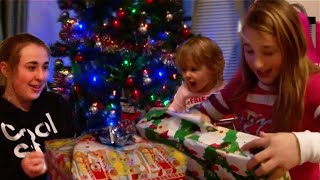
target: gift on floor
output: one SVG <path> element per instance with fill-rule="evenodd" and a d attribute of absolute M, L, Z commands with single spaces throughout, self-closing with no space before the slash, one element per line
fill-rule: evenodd
<path fill-rule="evenodd" d="M 254 179 L 259 178 L 254 176 L 253 172 L 246 169 L 246 165 L 250 157 L 248 153 L 240 151 L 240 147 L 244 144 L 258 137 L 218 126 L 207 126 L 203 127 L 203 124 L 196 124 L 193 122 L 204 122 L 204 118 L 208 118 L 199 112 L 190 114 L 180 114 L 173 116 L 171 112 L 168 115 L 166 108 L 157 108 L 151 110 L 140 120 L 136 126 L 141 136 L 153 141 L 169 145 L 179 150 L 188 156 L 188 175 L 198 179 Z M 290 179 L 289 172 L 281 178 L 284 179 Z"/>
<path fill-rule="evenodd" d="M 77 141 L 73 153 L 73 160 L 72 171 L 75 179 L 102 179 L 106 180 L 111 179 L 137 179 L 154 180 L 158 179 L 175 180 L 181 180 L 185 178 L 186 166 L 186 156 L 174 148 L 158 143 L 148 142 L 140 137 L 135 136 L 134 138 L 135 144 L 121 147 L 111 147 L 100 143 L 93 137 L 88 136 Z"/>
<path fill-rule="evenodd" d="M 66 180 L 70 179 L 87 180 L 87 179 L 94 180 L 102 179 L 107 180 L 115 180 L 122 179 L 133 180 L 137 179 L 152 180 L 164 179 L 169 180 L 184 180 L 187 166 L 186 161 L 187 157 L 182 153 L 174 148 L 161 144 L 147 141 L 137 136 L 133 137 L 135 144 L 121 147 L 113 147 L 102 144 L 94 137 L 90 135 L 84 135 L 76 139 L 63 139 L 51 140 L 46 142 L 46 159 L 48 166 L 49 179 L 54 180 Z"/>
<path fill-rule="evenodd" d="M 72 158 L 73 150 L 75 143 L 75 139 L 55 139 L 57 140 L 52 140 L 48 141 L 45 143 L 46 153 L 45 152 L 46 161 L 48 169 L 48 173 L 49 179 L 54 180 L 65 180 L 72 179 L 72 175 L 71 171 L 72 165 Z"/>

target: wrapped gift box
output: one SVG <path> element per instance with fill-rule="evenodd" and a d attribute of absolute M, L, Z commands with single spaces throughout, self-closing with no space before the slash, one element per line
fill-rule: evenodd
<path fill-rule="evenodd" d="M 51 140 L 46 142 L 45 144 L 46 152 L 45 154 L 48 171 L 49 178 L 52 180 L 65 180 L 72 179 L 71 166 L 72 168 L 72 158 L 73 150 L 75 143 L 75 139 L 57 139 L 55 140 Z"/>
<path fill-rule="evenodd" d="M 94 136 L 88 135 L 84 135 L 76 139 L 60 139 L 48 141 L 46 143 L 46 158 L 48 166 L 49 179 L 56 180 L 78 179 L 83 180 L 89 179 L 96 180 L 100 179 L 109 180 L 114 180 L 123 179 L 132 180 L 136 179 L 153 180 L 163 179 L 170 180 L 181 180 L 185 179 L 185 174 L 187 166 L 186 161 L 187 157 L 182 153 L 174 148 L 161 144 L 148 141 L 138 136 L 133 137 L 135 144 L 121 147 L 114 147 L 101 144 Z"/>
<path fill-rule="evenodd" d="M 166 144 L 176 148 L 185 154 L 189 156 L 188 165 L 188 174 L 193 177 L 200 179 L 257 179 L 252 171 L 247 171 L 246 166 L 251 154 L 240 151 L 240 147 L 246 143 L 258 137 L 255 136 L 218 126 L 211 127 L 209 132 L 204 132 L 202 127 L 194 123 L 198 118 L 199 122 L 203 121 L 203 115 L 198 113 L 194 114 L 191 116 L 181 116 L 179 117 L 168 115 L 166 108 L 157 108 L 151 110 L 140 120 L 136 126 L 141 136 L 142 136 L 150 140 Z M 282 177 L 284 179 L 290 179 L 288 172 L 287 174 Z M 186 117 L 184 119 L 180 117 Z"/>
<path fill-rule="evenodd" d="M 75 179 L 102 179 L 106 180 L 123 179 L 139 179 L 154 180 L 158 179 L 175 180 L 182 180 L 185 178 L 186 166 L 186 158 L 184 154 L 171 147 L 162 144 L 149 142 L 136 136 L 134 138 L 135 144 L 116 148 L 104 145 L 100 143 L 93 137 L 84 138 L 78 141 L 73 153 L 73 162 L 72 171 Z"/>

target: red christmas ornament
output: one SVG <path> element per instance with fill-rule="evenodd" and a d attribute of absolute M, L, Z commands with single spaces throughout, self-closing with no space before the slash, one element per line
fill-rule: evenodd
<path fill-rule="evenodd" d="M 147 0 L 145 1 L 148 5 L 149 4 L 153 3 L 153 0 Z"/>
<path fill-rule="evenodd" d="M 79 63 L 83 61 L 83 55 L 79 53 L 74 57 L 74 60 Z"/>
<path fill-rule="evenodd" d="M 184 36 L 189 36 L 191 33 L 189 29 L 187 28 L 183 28 L 182 32 Z"/>
<path fill-rule="evenodd" d="M 140 91 L 136 89 L 133 91 L 134 98 L 135 97 L 139 97 L 140 95 Z"/>
<path fill-rule="evenodd" d="M 114 20 L 112 23 L 114 27 L 118 28 L 120 26 L 120 22 L 118 20 Z"/>
<path fill-rule="evenodd" d="M 134 82 L 134 79 L 130 76 L 129 76 L 126 81 L 127 85 L 132 86 Z"/>
<path fill-rule="evenodd" d="M 117 13 L 119 18 L 121 18 L 125 16 L 125 11 L 121 8 L 120 8 Z"/>
<path fill-rule="evenodd" d="M 156 101 L 154 106 L 157 107 L 164 107 L 163 103 L 159 100 Z"/>

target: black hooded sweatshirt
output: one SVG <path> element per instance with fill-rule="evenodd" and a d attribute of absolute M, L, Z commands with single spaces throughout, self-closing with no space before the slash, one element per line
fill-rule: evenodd
<path fill-rule="evenodd" d="M 29 179 L 22 169 L 21 165 L 21 161 L 27 152 L 30 152 L 35 150 L 45 152 L 44 143 L 47 140 L 62 138 L 74 137 L 77 130 L 77 126 L 74 122 L 73 115 L 71 107 L 65 99 L 59 94 L 52 92 L 43 91 L 38 99 L 34 101 L 29 112 L 26 112 L 18 108 L 2 97 L 4 89 L 0 88 L 0 135 L 0 171 L 1 177 L 17 180 Z M 36 178 L 37 179 L 46 179 L 46 174 Z"/>

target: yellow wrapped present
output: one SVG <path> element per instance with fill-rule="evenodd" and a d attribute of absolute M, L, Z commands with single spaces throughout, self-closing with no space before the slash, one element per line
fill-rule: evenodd
<path fill-rule="evenodd" d="M 46 142 L 45 144 L 46 152 L 45 154 L 48 171 L 49 178 L 52 180 L 62 180 L 72 179 L 72 176 L 71 169 L 73 149 L 75 144 L 75 139 L 54 139 L 56 140 L 51 140 Z"/>

